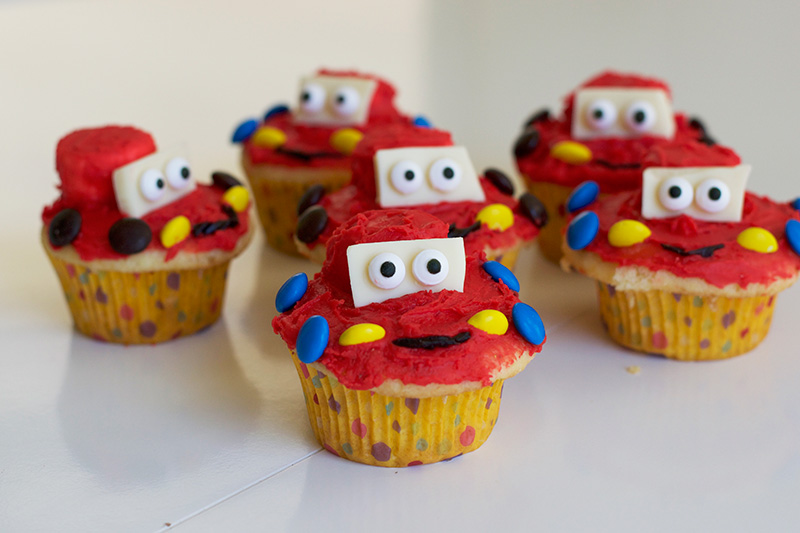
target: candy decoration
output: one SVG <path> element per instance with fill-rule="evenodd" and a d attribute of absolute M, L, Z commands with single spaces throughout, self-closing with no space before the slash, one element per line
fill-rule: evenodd
<path fill-rule="evenodd" d="M 543 203 L 534 195 L 532 193 L 526 192 L 519 199 L 519 205 L 521 212 L 539 228 L 540 228 L 546 225 L 548 220 L 548 213 Z"/>
<path fill-rule="evenodd" d="M 489 168 L 484 171 L 484 176 L 502 193 L 509 196 L 513 196 L 514 192 L 514 188 L 513 184 L 507 175 L 498 169 L 493 168 Z"/>
<path fill-rule="evenodd" d="M 249 203 L 249 192 L 244 186 L 236 186 L 227 190 L 222 197 L 222 201 L 233 208 L 235 212 L 240 213 L 246 209 Z"/>
<path fill-rule="evenodd" d="M 567 242 L 569 247 L 574 250 L 581 250 L 590 244 L 596 236 L 599 230 L 599 218 L 593 211 L 585 211 L 574 218 L 570 223 L 567 229 Z"/>
<path fill-rule="evenodd" d="M 160 243 L 166 248 L 170 248 L 186 239 L 189 235 L 192 228 L 189 220 L 186 216 L 179 215 L 168 221 L 162 229 L 160 233 Z"/>
<path fill-rule="evenodd" d="M 212 173 L 212 181 L 214 186 L 218 188 L 223 190 L 227 190 L 233 187 L 242 185 L 240 181 L 232 175 L 222 171 L 216 171 Z"/>
<path fill-rule="evenodd" d="M 785 234 L 788 241 L 793 251 L 799 255 L 800 255 L 800 221 L 792 219 L 792 220 L 787 221 L 785 228 Z"/>
<path fill-rule="evenodd" d="M 593 203 L 597 198 L 599 194 L 599 185 L 593 181 L 586 181 L 577 186 L 568 197 L 566 204 L 566 209 L 568 213 L 572 213 L 581 209 Z"/>
<path fill-rule="evenodd" d="M 516 292 L 520 291 L 520 284 L 518 280 L 511 270 L 501 263 L 496 261 L 486 261 L 483 265 L 484 270 L 491 276 L 494 281 L 498 282 L 502 281 L 508 288 Z"/>
<path fill-rule="evenodd" d="M 118 253 L 125 255 L 131 255 L 142 251 L 149 245 L 152 239 L 152 233 L 149 225 L 140 219 L 134 218 L 123 218 L 114 223 L 109 230 L 108 237 L 110 246 Z"/>
<path fill-rule="evenodd" d="M 232 143 L 241 143 L 245 141 L 251 137 L 258 127 L 258 121 L 255 119 L 250 119 L 245 121 L 238 125 L 234 132 L 232 136 Z"/>
<path fill-rule="evenodd" d="M 288 279 L 281 287 L 278 291 L 275 300 L 275 304 L 276 310 L 280 313 L 288 311 L 303 297 L 307 290 L 308 286 L 308 276 L 304 273 L 297 273 Z"/>
<path fill-rule="evenodd" d="M 504 231 L 513 225 L 514 221 L 513 213 L 509 207 L 504 204 L 497 203 L 489 205 L 480 210 L 476 216 L 476 220 L 487 225 L 491 230 Z"/>
<path fill-rule="evenodd" d="M 519 301 L 512 309 L 512 320 L 518 332 L 529 342 L 533 344 L 538 345 L 544 342 L 546 335 L 543 323 L 538 313 L 530 306 Z"/>
<path fill-rule="evenodd" d="M 313 363 L 321 357 L 328 343 L 330 330 L 327 320 L 323 317 L 319 315 L 314 315 L 307 319 L 301 328 L 299 332 L 296 344 L 296 352 L 299 360 L 305 364 Z"/>
<path fill-rule="evenodd" d="M 433 128 L 432 123 L 425 117 L 421 115 L 416 115 L 413 120 L 413 125 L 418 127 L 427 128 Z"/>
<path fill-rule="evenodd" d="M 625 219 L 614 223 L 609 230 L 608 235 L 608 239 L 610 244 L 615 247 L 628 247 L 642 242 L 648 238 L 651 234 L 651 230 L 647 226 L 640 222 L 635 220 Z"/>
<path fill-rule="evenodd" d="M 296 233 L 298 240 L 307 244 L 315 241 L 324 230 L 327 225 L 328 217 L 326 210 L 320 206 L 312 206 L 303 213 L 299 218 Z"/>
<path fill-rule="evenodd" d="M 737 237 L 738 244 L 747 249 L 760 253 L 773 253 L 777 251 L 778 247 L 777 240 L 768 230 L 758 227 L 751 227 L 741 232 Z"/>
<path fill-rule="evenodd" d="M 509 324 L 507 319 L 504 314 L 497 310 L 487 309 L 479 312 L 472 316 L 468 321 L 469 324 L 487 333 L 494 335 L 504 335 L 508 329 Z"/>
<path fill-rule="evenodd" d="M 385 337 L 385 329 L 376 324 L 368 323 L 360 323 L 352 326 L 346 329 L 339 337 L 339 344 L 343 346 L 347 346 L 367 343 L 376 341 Z"/>
<path fill-rule="evenodd" d="M 252 141 L 256 146 L 275 149 L 285 144 L 287 139 L 286 135 L 282 130 L 268 126 L 259 128 L 252 137 Z"/>
<path fill-rule="evenodd" d="M 799 210 L 800 210 L 800 198 L 796 198 L 791 204 L 794 209 Z"/>
<path fill-rule="evenodd" d="M 82 217 L 76 210 L 67 208 L 60 211 L 52 220 L 48 229 L 48 236 L 51 244 L 58 247 L 67 245 L 74 241 L 80 231 L 82 223 Z"/>
<path fill-rule="evenodd" d="M 536 129 L 531 129 L 520 135 L 514 145 L 514 154 L 517 159 L 522 158 L 530 154 L 535 151 L 539 143 L 540 138 L 539 133 Z"/>
<path fill-rule="evenodd" d="M 263 120 L 266 122 L 271 118 L 275 116 L 287 113 L 291 110 L 286 104 L 277 104 L 268 109 L 264 115 Z"/>
<path fill-rule="evenodd" d="M 692 117 L 689 122 L 690 127 L 699 131 L 700 135 L 698 139 L 701 143 L 711 146 L 715 145 L 716 141 L 709 135 L 705 126 L 703 122 L 697 117 Z"/>
<path fill-rule="evenodd" d="M 330 145 L 336 150 L 342 154 L 346 155 L 350 155 L 363 137 L 363 133 L 358 130 L 350 128 L 344 128 L 336 131 L 332 134 L 329 140 Z"/>
<path fill-rule="evenodd" d="M 324 186 L 320 184 L 315 184 L 308 189 L 303 195 L 298 203 L 297 210 L 297 214 L 300 215 L 307 209 L 312 206 L 318 204 L 326 192 Z"/>
<path fill-rule="evenodd" d="M 548 108 L 543 108 L 532 114 L 527 120 L 524 124 L 524 127 L 527 128 L 539 122 L 547 120 L 550 118 L 550 112 Z"/>
<path fill-rule="evenodd" d="M 550 150 L 551 157 L 573 165 L 582 165 L 592 160 L 592 152 L 588 147 L 580 143 L 572 141 L 561 141 L 552 146 Z"/>

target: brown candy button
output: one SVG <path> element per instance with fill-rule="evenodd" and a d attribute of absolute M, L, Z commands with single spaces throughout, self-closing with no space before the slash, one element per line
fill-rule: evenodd
<path fill-rule="evenodd" d="M 124 255 L 131 255 L 142 251 L 149 245 L 152 239 L 152 233 L 150 228 L 145 222 L 140 219 L 134 218 L 123 218 L 112 225 L 108 234 L 109 243 L 113 250 Z"/>
<path fill-rule="evenodd" d="M 321 200 L 325 193 L 324 187 L 317 183 L 305 191 L 298 204 L 297 209 L 297 214 L 300 215 L 307 209 L 312 206 L 317 204 Z"/>
<path fill-rule="evenodd" d="M 514 192 L 514 188 L 513 184 L 508 176 L 500 170 L 493 168 L 489 168 L 484 171 L 484 176 L 502 193 L 509 196 L 513 196 Z"/>
<path fill-rule="evenodd" d="M 49 240 L 52 245 L 59 247 L 67 245 L 73 242 L 80 231 L 82 223 L 82 217 L 76 210 L 67 208 L 59 212 L 51 221 L 48 231 Z"/>
<path fill-rule="evenodd" d="M 537 197 L 527 191 L 520 197 L 519 201 L 520 209 L 524 215 L 532 221 L 539 228 L 543 227 L 548 222 L 548 215 L 545 207 L 541 201 Z"/>
<path fill-rule="evenodd" d="M 539 143 L 539 133 L 536 129 L 532 129 L 526 131 L 519 136 L 514 146 L 514 154 L 518 159 L 526 156 L 533 152 L 537 147 Z"/>
<path fill-rule="evenodd" d="M 324 208 L 320 206 L 312 206 L 302 214 L 298 222 L 296 233 L 298 239 L 302 242 L 307 244 L 315 241 L 324 230 L 328 221 L 328 215 Z"/>

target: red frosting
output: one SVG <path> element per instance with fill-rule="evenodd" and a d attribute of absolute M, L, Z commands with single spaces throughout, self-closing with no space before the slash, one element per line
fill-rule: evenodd
<path fill-rule="evenodd" d="M 306 293 L 293 309 L 274 318 L 273 329 L 294 349 L 299 331 L 306 320 L 315 314 L 325 317 L 330 327 L 330 338 L 326 349 L 319 361 L 347 387 L 359 390 L 375 388 L 388 379 L 397 379 L 406 384 L 427 385 L 432 383 L 451 384 L 476 381 L 488 386 L 493 374 L 515 362 L 524 350 L 534 353 L 541 351 L 542 345 L 531 345 L 518 333 L 511 320 L 512 307 L 519 301 L 518 295 L 501 283 L 496 282 L 482 269 L 483 257 L 467 256 L 464 292 L 446 290 L 435 293 L 423 291 L 357 308 L 353 307 L 346 257 L 347 246 L 358 243 L 447 237 L 448 225 L 430 215 L 416 210 L 383 210 L 359 214 L 339 229 L 330 240 L 326 262 L 310 284 Z M 397 338 L 437 335 L 452 336 L 468 330 L 472 337 L 463 344 L 431 350 L 404 348 L 391 344 Z M 349 327 L 361 323 L 375 323 L 386 329 L 386 336 L 378 341 L 350 346 L 338 345 L 339 336 Z M 495 309 L 505 314 L 511 324 L 504 335 L 491 335 L 468 324 L 469 318 L 483 309 Z"/>
<path fill-rule="evenodd" d="M 644 219 L 641 214 L 641 190 L 608 195 L 586 208 L 598 214 L 600 223 L 598 235 L 585 250 L 597 254 L 604 261 L 617 263 L 621 266 L 642 266 L 654 271 L 666 270 L 681 278 L 699 278 L 714 286 L 721 287 L 734 283 L 744 288 L 753 283 L 768 285 L 773 282 L 795 276 L 800 269 L 800 258 L 791 248 L 785 236 L 785 224 L 790 219 L 800 220 L 800 214 L 788 204 L 780 204 L 750 193 L 745 194 L 742 222 L 709 222 L 697 220 L 684 215 L 665 219 Z M 628 247 L 615 248 L 609 244 L 607 235 L 611 225 L 622 219 L 639 220 L 653 232 L 644 242 Z M 773 253 L 761 253 L 746 249 L 736 243 L 739 233 L 752 226 L 764 228 L 774 235 L 778 243 L 778 251 Z M 675 252 L 664 249 L 661 243 L 679 247 L 687 251 L 720 244 L 725 246 L 714 252 L 712 257 L 704 258 L 699 255 L 682 256 Z"/>
<path fill-rule="evenodd" d="M 268 164 L 293 167 L 349 168 L 350 158 L 336 151 L 330 144 L 330 135 L 343 126 L 328 126 L 295 124 L 292 111 L 275 115 L 262 123 L 261 127 L 267 126 L 279 129 L 286 134 L 286 141 L 282 148 L 316 155 L 308 159 L 291 156 L 271 148 L 255 145 L 249 140 L 244 142 L 244 151 L 254 164 Z M 370 105 L 366 123 L 362 125 L 352 125 L 346 127 L 363 131 L 367 131 L 374 127 L 389 124 L 401 124 L 411 128 L 411 119 L 396 109 L 394 105 L 395 90 L 392 85 L 379 77 L 354 71 L 341 71 L 321 69 L 317 75 L 355 77 L 377 81 L 377 86 Z"/>
<path fill-rule="evenodd" d="M 590 162 L 580 165 L 570 164 L 550 156 L 551 147 L 561 141 L 571 141 L 572 105 L 574 94 L 570 94 L 565 99 L 564 115 L 558 119 L 548 118 L 531 125 L 539 134 L 539 143 L 533 152 L 516 160 L 519 171 L 534 182 L 549 182 L 565 186 L 572 187 L 588 180 L 598 182 L 601 192 L 608 193 L 640 187 L 642 170 L 649 166 L 733 166 L 740 163 L 740 159 L 734 151 L 721 145 L 708 146 L 700 141 L 703 136 L 703 132 L 691 126 L 686 116 L 679 113 L 675 114 L 676 131 L 673 139 L 646 136 L 635 138 L 601 138 L 579 141 L 591 150 L 593 157 Z M 580 87 L 627 87 L 660 88 L 669 93 L 669 87 L 660 80 L 613 72 L 605 72 L 585 83 Z"/>
<path fill-rule="evenodd" d="M 399 126 L 389 126 L 374 130 L 357 145 L 352 157 L 352 182 L 338 191 L 325 196 L 320 203 L 328 215 L 328 225 L 316 241 L 310 244 L 310 248 L 325 244 L 337 228 L 358 213 L 381 208 L 376 201 L 376 186 L 374 157 L 377 150 L 402 147 L 429 147 L 454 145 L 449 132 L 427 128 L 407 128 Z M 514 213 L 514 225 L 504 231 L 493 230 L 484 225 L 464 238 L 468 254 L 481 251 L 488 247 L 499 249 L 509 248 L 521 241 L 531 240 L 538 235 L 538 228 L 520 211 L 519 204 L 514 198 L 499 191 L 486 179 L 481 176 L 481 182 L 486 198 L 484 202 L 463 202 L 417 205 L 411 207 L 432 214 L 448 224 L 455 224 L 459 229 L 472 225 L 478 212 L 487 205 L 501 203 L 511 208 Z"/>
<path fill-rule="evenodd" d="M 81 229 L 76 239 L 71 243 L 82 260 L 89 261 L 99 259 L 123 259 L 127 257 L 114 251 L 108 242 L 108 232 L 113 224 L 126 216 L 117 207 L 112 181 L 113 171 L 119 167 L 153 153 L 155 148 L 151 135 L 132 127 L 107 126 L 99 128 L 79 130 L 64 137 L 58 144 L 56 165 L 60 178 L 61 197 L 53 204 L 44 208 L 41 218 L 46 226 L 62 209 L 71 208 L 79 212 L 82 219 Z M 159 239 L 160 231 L 168 221 L 179 215 L 185 216 L 194 224 L 227 219 L 222 210 L 222 198 L 224 191 L 215 187 L 198 185 L 196 190 L 178 200 L 142 217 L 152 230 L 153 238 L 147 250 L 165 250 Z M 179 251 L 202 252 L 218 249 L 228 251 L 234 250 L 239 239 L 248 232 L 249 224 L 248 211 L 239 214 L 238 227 L 221 230 L 209 236 L 197 237 L 191 236 L 167 250 L 166 260 L 172 259 Z"/>

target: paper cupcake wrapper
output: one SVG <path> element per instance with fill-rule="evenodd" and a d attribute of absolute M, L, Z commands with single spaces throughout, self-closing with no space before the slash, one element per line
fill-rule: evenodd
<path fill-rule="evenodd" d="M 368 391 L 352 390 L 340 384 L 334 377 L 316 370 L 300 362 L 293 353 L 293 359 L 302 384 L 310 422 L 317 439 L 324 448 L 335 455 L 357 462 L 384 467 L 401 467 L 438 462 L 470 452 L 480 447 L 490 434 L 497 420 L 503 384 L 503 379 L 481 389 L 449 396 L 426 398 L 389 397 Z"/>
<path fill-rule="evenodd" d="M 256 167 L 260 173 L 248 173 L 247 176 L 253 192 L 259 218 L 270 246 L 284 253 L 300 256 L 293 239 L 298 220 L 297 207 L 304 193 L 313 185 L 322 184 L 329 193 L 344 186 L 350 180 L 350 172 L 337 169 L 324 172 L 320 169 L 297 169 L 301 173 L 316 172 L 318 179 L 293 179 L 287 176 L 269 176 L 267 169 Z M 284 168 L 280 168 L 282 174 L 288 171 Z"/>
<path fill-rule="evenodd" d="M 609 335 L 619 344 L 638 351 L 662 355 L 670 358 L 688 361 L 722 359 L 742 354 L 754 348 L 768 333 L 774 308 L 775 295 L 739 298 L 719 297 L 705 297 L 659 291 L 619 291 L 610 285 L 598 281 L 598 297 L 601 316 Z"/>
<path fill-rule="evenodd" d="M 563 237 L 562 231 L 566 224 L 565 211 L 564 205 L 573 188 L 545 182 L 533 182 L 525 178 L 529 191 L 539 199 L 545 206 L 548 216 L 547 224 L 541 228 L 537 239 L 543 256 L 549 260 L 558 264 L 563 254 L 561 249 Z"/>
<path fill-rule="evenodd" d="M 70 263 L 48 253 L 59 278 L 76 327 L 81 333 L 99 340 L 125 344 L 153 344 L 191 334 L 211 325 L 219 318 L 223 301 L 228 265 L 228 261 L 212 267 L 200 269 L 171 271 L 140 272 L 94 271 L 82 265 Z"/>
<path fill-rule="evenodd" d="M 511 270 L 513 270 L 516 264 L 520 250 L 521 245 L 517 245 L 511 248 L 503 250 L 496 250 L 490 249 L 486 250 L 487 260 L 493 260 L 499 262 Z"/>

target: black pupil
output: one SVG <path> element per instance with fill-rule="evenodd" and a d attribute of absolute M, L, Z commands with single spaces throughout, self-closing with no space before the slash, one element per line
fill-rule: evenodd
<path fill-rule="evenodd" d="M 708 195 L 710 199 L 715 201 L 720 199 L 721 195 L 722 194 L 720 189 L 716 187 L 714 187 L 709 190 Z"/>
<path fill-rule="evenodd" d="M 414 171 L 410 170 L 407 170 L 404 174 L 406 180 L 411 181 L 415 178 L 415 174 Z"/>
<path fill-rule="evenodd" d="M 447 167 L 443 170 L 443 174 L 446 179 L 450 179 L 453 178 L 454 174 L 455 174 L 453 169 L 449 167 Z"/>
<path fill-rule="evenodd" d="M 436 259 L 432 259 L 428 261 L 427 265 L 427 269 L 429 273 L 434 274 L 438 274 L 441 270 L 441 263 Z"/>
<path fill-rule="evenodd" d="M 188 167 L 182 167 L 180 171 L 181 176 L 185 179 L 188 179 L 190 175 L 190 171 Z"/>
<path fill-rule="evenodd" d="M 380 271 L 383 276 L 387 278 L 390 278 L 395 275 L 396 269 L 395 265 L 391 262 L 387 261 L 382 263 L 380 267 Z"/>
<path fill-rule="evenodd" d="M 156 184 L 157 188 L 161 189 L 164 188 L 164 180 L 160 178 L 158 180 L 157 178 Z"/>
<path fill-rule="evenodd" d="M 669 196 L 672 198 L 678 198 L 682 195 L 682 191 L 680 187 L 678 186 L 671 186 L 669 190 Z"/>
<path fill-rule="evenodd" d="M 304 91 L 301 96 L 302 101 L 306 102 L 310 100 L 311 98 L 311 96 L 310 92 L 306 91 Z"/>
<path fill-rule="evenodd" d="M 639 110 L 635 112 L 633 117 L 635 122 L 639 124 L 643 123 L 646 119 L 646 115 L 644 111 L 640 110 Z"/>
<path fill-rule="evenodd" d="M 342 95 L 337 95 L 336 99 L 337 103 L 341 104 L 344 103 L 345 99 L 346 98 Z"/>
<path fill-rule="evenodd" d="M 595 109 L 593 112 L 593 117 L 596 119 L 602 119 L 604 115 L 603 110 L 601 109 Z"/>

